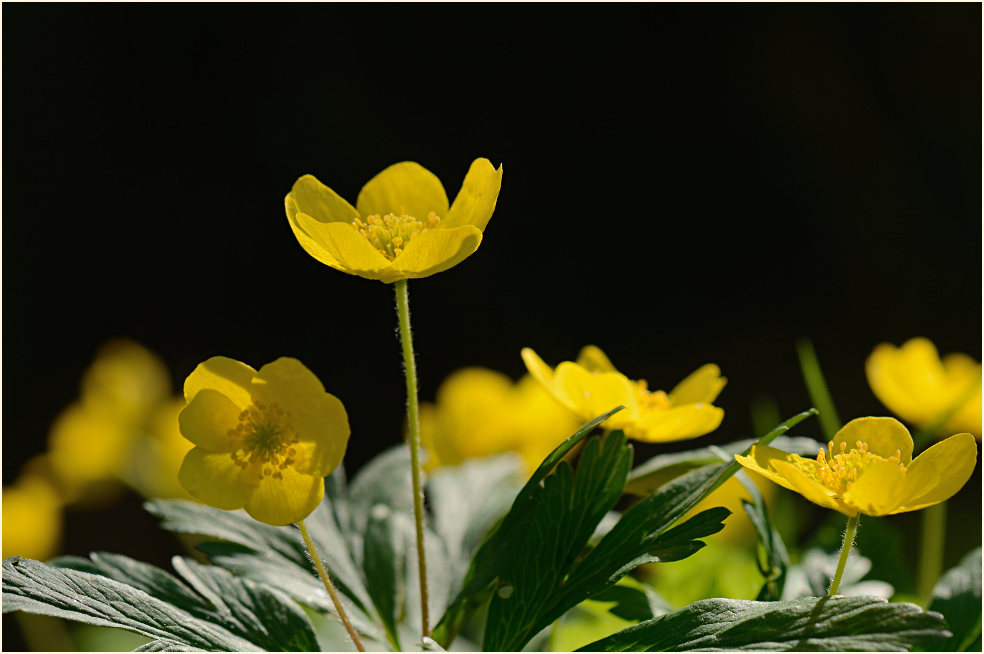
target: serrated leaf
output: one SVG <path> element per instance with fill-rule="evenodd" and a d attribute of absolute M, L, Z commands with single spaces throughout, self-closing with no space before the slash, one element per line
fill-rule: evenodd
<path fill-rule="evenodd" d="M 140 646 L 133 650 L 135 652 L 173 652 L 196 651 L 207 651 L 188 646 L 178 642 L 164 639 L 157 639 Z"/>
<path fill-rule="evenodd" d="M 183 609 L 196 617 L 218 625 L 268 651 L 290 650 L 303 651 L 318 651 L 318 643 L 307 617 L 289 597 L 277 591 L 259 585 L 250 580 L 236 577 L 226 570 L 212 566 L 204 566 L 189 559 L 174 557 L 171 564 L 190 586 L 158 567 L 117 554 L 92 553 L 89 560 L 79 557 L 61 557 L 51 562 L 53 566 L 98 574 L 143 591 L 155 598 Z"/>
<path fill-rule="evenodd" d="M 588 645 L 577 651 L 786 651 L 799 650 L 822 651 L 904 651 L 916 645 L 936 645 L 950 635 L 940 614 L 924 611 L 914 604 L 890 604 L 881 598 L 863 597 L 824 597 L 775 602 L 721 599 L 702 600 L 681 609 L 639 624 Z"/>
<path fill-rule="evenodd" d="M 943 651 L 970 651 L 973 645 L 980 642 L 982 613 L 981 571 L 982 567 L 981 548 L 977 547 L 963 558 L 958 565 L 944 573 L 933 589 L 933 596 L 929 609 L 943 614 L 953 635 L 944 643 L 939 644 L 938 648 Z"/>
<path fill-rule="evenodd" d="M 473 557 L 461 589 L 434 629 L 432 635 L 433 639 L 444 647 L 449 645 L 466 619 L 491 595 L 493 583 L 498 575 L 498 569 L 505 544 L 515 540 L 521 532 L 520 526 L 528 522 L 528 516 L 532 508 L 531 497 L 539 492 L 540 484 L 566 453 L 605 420 L 624 407 L 619 407 L 588 422 L 547 456 L 516 496 L 509 512 L 481 546 Z"/>
<path fill-rule="evenodd" d="M 36 561 L 15 557 L 3 561 L 3 612 L 20 611 L 58 617 L 94 625 L 126 629 L 153 638 L 179 643 L 190 648 L 217 651 L 257 651 L 261 649 L 256 644 L 237 636 L 220 626 L 198 618 L 184 610 L 153 597 L 143 591 L 103 576 L 76 570 L 55 568 Z"/>
<path fill-rule="evenodd" d="M 499 590 L 493 597 L 488 611 L 483 646 L 485 651 L 505 651 L 518 650 L 552 620 L 552 605 L 570 568 L 592 534 L 596 525 L 620 497 L 626 475 L 631 465 L 631 449 L 626 446 L 624 433 L 614 430 L 603 439 L 588 440 L 574 470 L 564 461 L 532 492 L 522 520 L 515 523 L 517 537 L 502 541 L 497 571 Z"/>
<path fill-rule="evenodd" d="M 227 542 L 203 542 L 197 546 L 211 561 L 236 573 L 285 592 L 296 600 L 319 611 L 334 613 L 334 607 L 316 573 L 303 543 L 293 527 L 273 527 L 254 520 L 242 511 L 224 511 L 193 502 L 181 500 L 159 500 L 144 504 L 148 511 L 162 519 L 161 527 L 171 531 L 196 534 L 216 538 Z M 382 630 L 377 626 L 370 608 L 371 601 L 361 576 L 352 559 L 349 542 L 339 531 L 335 513 L 325 501 L 305 521 L 340 595 L 345 596 L 347 613 L 357 630 L 373 638 L 382 639 Z"/>
<path fill-rule="evenodd" d="M 591 601 L 602 602 L 611 602 L 615 604 L 608 608 L 608 612 L 623 619 L 636 622 L 640 622 L 668 612 L 673 609 L 664 599 L 650 587 L 637 580 L 627 576 L 622 578 L 617 584 L 593 596 Z"/>

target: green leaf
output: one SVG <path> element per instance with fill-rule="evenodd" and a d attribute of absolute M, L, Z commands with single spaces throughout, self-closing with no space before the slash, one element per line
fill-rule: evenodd
<path fill-rule="evenodd" d="M 802 554 L 800 562 L 788 567 L 782 597 L 787 600 L 805 597 L 825 595 L 836 569 L 840 552 L 827 553 L 817 548 L 811 548 Z M 863 580 L 872 568 L 872 561 L 859 553 L 856 547 L 850 554 L 843 573 L 839 594 L 855 596 L 864 595 L 887 599 L 895 593 L 892 585 L 880 580 Z"/>
<path fill-rule="evenodd" d="M 99 626 L 123 628 L 153 638 L 178 643 L 188 648 L 218 651 L 256 651 L 261 649 L 258 645 L 231 633 L 223 627 L 196 617 L 187 611 L 155 598 L 143 591 L 101 575 L 69 569 L 58 569 L 33 560 L 14 557 L 3 561 L 3 612 L 20 611 L 58 617 Z"/>
<path fill-rule="evenodd" d="M 528 529 L 529 515 L 535 508 L 532 498 L 542 490 L 541 483 L 567 452 L 605 420 L 624 407 L 619 407 L 586 423 L 573 435 L 558 446 L 540 465 L 515 498 L 509 512 L 484 542 L 473 557 L 461 589 L 456 597 L 433 630 L 432 638 L 446 649 L 470 615 L 490 597 L 507 549 L 507 545 L 522 540 L 522 536 Z M 526 556 L 525 551 L 513 555 Z"/>
<path fill-rule="evenodd" d="M 204 566 L 189 559 L 174 557 L 171 564 L 191 587 L 160 568 L 121 555 L 106 553 L 93 553 L 90 558 L 64 557 L 52 561 L 52 565 L 101 575 L 143 591 L 155 598 L 183 609 L 196 617 L 221 626 L 233 634 L 249 641 L 268 651 L 288 650 L 303 651 L 318 651 L 318 643 L 308 619 L 298 606 L 286 595 L 248 580 L 236 577 L 226 570 L 212 566 Z"/>
<path fill-rule="evenodd" d="M 294 527 L 273 527 L 254 520 L 242 511 L 224 511 L 186 500 L 159 500 L 144 504 L 148 511 L 163 519 L 162 527 L 173 532 L 198 534 L 226 542 L 203 542 L 197 546 L 211 561 L 240 575 L 285 592 L 296 600 L 321 612 L 334 613 L 334 607 L 316 574 L 306 548 Z M 383 640 L 383 632 L 370 608 L 372 604 L 360 572 L 353 560 L 350 543 L 340 532 L 336 512 L 324 501 L 305 521 L 338 590 L 345 598 L 347 612 L 356 629 L 372 638 Z"/>
<path fill-rule="evenodd" d="M 756 598 L 761 601 L 772 601 L 781 599 L 787 569 L 791 563 L 784 543 L 777 530 L 772 527 L 765 501 L 758 487 L 748 477 L 746 471 L 739 471 L 736 476 L 752 499 L 752 503 L 742 499 L 743 509 L 750 520 L 758 536 L 764 560 L 757 556 L 756 560 L 765 581 Z"/>
<path fill-rule="evenodd" d="M 172 652 L 195 651 L 207 651 L 188 646 L 178 642 L 164 639 L 157 639 L 143 645 L 133 650 L 135 652 Z"/>
<path fill-rule="evenodd" d="M 755 651 L 903 651 L 917 645 L 939 645 L 949 634 L 939 613 L 924 611 L 914 604 L 890 604 L 881 598 L 863 597 L 824 597 L 775 602 L 721 599 L 702 600 L 676 611 L 652 619 L 585 646 L 580 651 L 716 651 L 724 650 Z"/>
<path fill-rule="evenodd" d="M 594 595 L 591 599 L 597 602 L 611 602 L 615 604 L 608 608 L 608 612 L 623 619 L 638 622 L 644 621 L 672 610 L 668 603 L 650 587 L 631 577 L 625 576 L 618 583 L 603 591 Z"/>
<path fill-rule="evenodd" d="M 404 535 L 399 528 L 394 516 L 386 505 L 381 504 L 374 506 L 370 513 L 365 536 L 363 561 L 368 590 L 378 614 L 386 631 L 387 638 L 395 650 L 400 650 L 399 638 L 397 633 L 398 611 L 402 605 L 405 589 L 405 566 Z"/>
<path fill-rule="evenodd" d="M 939 644 L 938 649 L 945 651 L 971 651 L 970 647 L 980 642 L 982 611 L 981 573 L 982 565 L 981 548 L 978 547 L 964 557 L 958 565 L 944 573 L 933 589 L 933 598 L 928 609 L 942 613 L 954 635 L 944 643 Z"/>
<path fill-rule="evenodd" d="M 708 446 L 686 451 L 654 456 L 630 472 L 625 492 L 640 496 L 647 496 L 669 481 L 694 469 L 721 462 L 720 451 L 732 455 L 744 452 L 755 443 L 755 439 L 747 439 L 718 446 Z M 772 442 L 772 446 L 784 451 L 812 457 L 816 455 L 822 444 L 810 438 L 802 437 L 778 436 Z"/>

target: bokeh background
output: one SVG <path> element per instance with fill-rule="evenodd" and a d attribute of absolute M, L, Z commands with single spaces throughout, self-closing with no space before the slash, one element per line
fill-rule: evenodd
<path fill-rule="evenodd" d="M 133 339 L 163 357 L 175 390 L 198 362 L 218 353 L 259 366 L 283 354 L 301 358 L 347 406 L 353 431 L 345 466 L 352 471 L 401 438 L 404 391 L 392 287 L 332 271 L 304 253 L 290 232 L 282 201 L 296 177 L 309 172 L 353 202 L 364 182 L 390 163 L 414 159 L 440 176 L 453 199 L 471 160 L 481 155 L 505 166 L 501 196 L 480 250 L 452 271 L 409 284 L 422 399 L 432 399 L 441 380 L 460 366 L 484 365 L 518 378 L 524 371 L 518 350 L 531 345 L 550 363 L 573 358 L 583 344 L 597 343 L 627 375 L 667 389 L 705 361 L 719 364 L 730 381 L 718 402 L 727 415 L 709 443 L 751 437 L 750 403 L 764 393 L 788 416 L 811 405 L 796 361 L 795 339 L 812 338 L 842 418 L 887 414 L 864 379 L 864 360 L 876 344 L 926 335 L 944 352 L 959 351 L 981 358 L 981 5 L 259 5 L 3 5 L 3 241 L 3 480 L 8 484 L 29 458 L 45 450 L 54 418 L 78 396 L 79 380 L 103 343 L 116 336 Z M 140 510 L 141 497 L 131 492 L 110 508 L 66 514 L 63 553 L 109 550 L 164 564 L 181 546 Z M 951 512 L 948 565 L 980 540 L 980 467 Z M 915 528 L 911 516 L 900 516 L 900 529 Z M 636 460 L 663 449 L 642 446 Z M 798 431 L 819 438 L 815 422 Z"/>

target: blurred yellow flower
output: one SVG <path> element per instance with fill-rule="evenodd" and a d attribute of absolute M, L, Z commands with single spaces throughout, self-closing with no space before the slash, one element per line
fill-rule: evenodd
<path fill-rule="evenodd" d="M 131 341 L 111 341 L 102 348 L 82 378 L 80 399 L 66 409 L 55 421 L 49 434 L 49 461 L 52 471 L 68 501 L 92 504 L 106 501 L 120 490 L 116 480 L 126 476 L 131 450 L 140 437 L 148 417 L 170 392 L 170 379 L 164 363 L 147 349 Z"/>
<path fill-rule="evenodd" d="M 121 475 L 128 484 L 146 498 L 174 498 L 193 499 L 178 481 L 178 473 L 184 458 L 194 445 L 183 437 L 179 429 L 178 416 L 186 404 L 183 398 L 175 397 L 159 404 L 148 416 L 145 433 L 133 446 Z"/>
<path fill-rule="evenodd" d="M 31 474 L 23 474 L 13 486 L 2 488 L 2 557 L 6 558 L 15 555 L 44 561 L 57 553 L 62 529 L 61 501 L 55 488 L 43 477 Z"/>
<path fill-rule="evenodd" d="M 676 385 L 670 393 L 649 390 L 646 380 L 631 380 L 616 370 L 602 350 L 594 346 L 586 346 L 581 351 L 576 362 L 564 361 L 553 370 L 530 348 L 523 348 L 522 356 L 530 373 L 562 404 L 585 422 L 620 405 L 627 407 L 605 422 L 610 429 L 623 429 L 629 438 L 650 442 L 661 442 L 688 439 L 706 434 L 717 428 L 723 418 L 723 410 L 711 404 L 726 384 L 726 379 L 720 376 L 720 369 L 715 364 L 706 364 Z"/>
<path fill-rule="evenodd" d="M 317 260 L 340 271 L 388 283 L 405 279 L 426 277 L 445 270 L 461 262 L 479 247 L 484 230 L 494 210 L 501 184 L 502 167 L 496 170 L 487 159 L 479 158 L 472 163 L 454 203 L 450 206 L 443 186 L 436 176 L 415 162 L 402 162 L 389 166 L 370 180 L 360 191 L 355 208 L 311 175 L 301 176 L 285 199 L 286 212 L 291 227 L 301 246 Z"/>
<path fill-rule="evenodd" d="M 423 403 L 420 410 L 421 440 L 428 453 L 428 468 L 459 464 L 466 459 L 483 457 L 506 452 L 517 452 L 523 457 L 529 472 L 533 471 L 554 448 L 576 431 L 580 424 L 567 410 L 562 407 L 530 376 L 524 376 L 517 384 L 501 373 L 483 368 L 473 367 L 457 371 L 444 380 L 438 390 L 436 404 Z"/>
<path fill-rule="evenodd" d="M 912 338 L 897 349 L 893 344 L 883 343 L 877 346 L 867 360 L 866 371 L 869 384 L 880 401 L 902 419 L 920 428 L 931 426 L 946 413 L 953 410 L 953 414 L 940 429 L 941 433 L 968 432 L 974 434 L 980 441 L 982 432 L 982 417 L 981 364 L 966 354 L 951 353 L 941 359 L 933 343 L 926 338 Z"/>
<path fill-rule="evenodd" d="M 948 500 L 967 482 L 976 464 L 977 449 L 974 437 L 967 433 L 954 435 L 932 446 L 912 460 L 913 442 L 907 429 L 894 418 L 866 417 L 852 420 L 836 434 L 826 453 L 821 448 L 816 459 L 808 459 L 766 446 L 753 448 L 748 456 L 736 455 L 736 460 L 743 466 L 786 488 L 799 493 L 812 502 L 850 516 L 862 515 L 881 516 L 917 510 Z"/>
<path fill-rule="evenodd" d="M 185 379 L 184 392 L 188 404 L 179 415 L 180 431 L 195 446 L 185 457 L 179 473 L 179 481 L 193 496 L 214 507 L 228 510 L 244 508 L 249 515 L 262 522 L 278 526 L 298 522 L 311 513 L 321 502 L 324 491 L 324 478 L 339 465 L 344 455 L 350 431 L 346 412 L 341 402 L 326 391 L 315 375 L 295 358 L 280 358 L 257 371 L 246 364 L 218 355 L 202 363 Z"/>

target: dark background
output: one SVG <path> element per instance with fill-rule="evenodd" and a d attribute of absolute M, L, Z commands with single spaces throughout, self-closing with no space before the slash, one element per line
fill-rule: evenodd
<path fill-rule="evenodd" d="M 310 172 L 353 203 L 363 183 L 390 163 L 413 159 L 439 175 L 453 200 L 471 160 L 483 155 L 506 169 L 498 205 L 478 252 L 450 271 L 409 284 L 423 400 L 431 399 L 442 378 L 462 365 L 487 365 L 517 377 L 523 372 L 519 348 L 532 345 L 550 364 L 574 357 L 584 343 L 600 344 L 623 372 L 666 390 L 704 362 L 717 362 L 731 381 L 719 400 L 727 418 L 708 443 L 750 436 L 749 402 L 763 392 L 775 397 L 784 416 L 810 406 L 793 350 L 797 336 L 812 337 L 843 419 L 887 412 L 869 391 L 862 364 L 874 345 L 925 335 L 942 350 L 981 356 L 981 5 L 322 5 L 3 5 L 3 274 L 3 479 L 9 484 L 26 458 L 44 449 L 51 420 L 76 397 L 78 380 L 102 342 L 114 336 L 132 337 L 166 359 L 177 386 L 198 362 L 218 353 L 259 366 L 281 355 L 297 356 L 348 406 L 353 432 L 345 465 L 354 469 L 401 438 L 404 391 L 392 287 L 333 271 L 304 253 L 289 230 L 282 203 L 295 178 Z M 100 515 L 69 516 L 66 552 L 112 549 L 154 561 L 162 540 L 135 497 Z M 980 515 L 980 471 L 970 482 L 971 521 Z M 124 536 L 112 528 L 123 516 L 141 527 Z M 820 436 L 815 420 L 800 432 Z"/>

